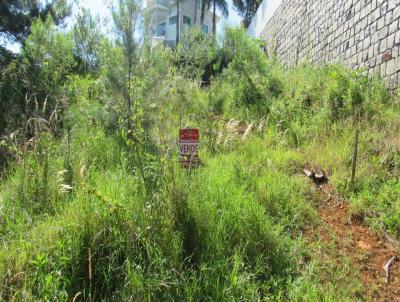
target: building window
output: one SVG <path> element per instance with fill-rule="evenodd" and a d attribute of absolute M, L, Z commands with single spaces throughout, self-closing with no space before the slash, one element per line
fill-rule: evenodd
<path fill-rule="evenodd" d="M 176 15 L 169 18 L 169 25 L 171 25 L 176 24 L 177 20 L 177 16 Z"/>
<path fill-rule="evenodd" d="M 166 24 L 164 21 L 162 24 L 161 22 L 158 26 L 157 31 L 159 35 L 165 35 L 166 29 Z"/>
<path fill-rule="evenodd" d="M 189 18 L 189 17 L 184 15 L 183 18 L 183 24 L 185 24 L 191 26 L 191 18 Z"/>
<path fill-rule="evenodd" d="M 208 34 L 208 25 L 203 25 L 202 27 L 202 31 L 207 34 Z"/>

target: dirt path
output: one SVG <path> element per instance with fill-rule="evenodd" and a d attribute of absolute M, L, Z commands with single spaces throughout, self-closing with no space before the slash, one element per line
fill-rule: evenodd
<path fill-rule="evenodd" d="M 349 259 L 351 267 L 357 270 L 362 288 L 361 299 L 368 301 L 400 301 L 400 263 L 398 262 L 392 266 L 391 281 L 388 283 L 385 282 L 385 272 L 383 267 L 393 255 L 399 255 L 397 249 L 386 240 L 381 239 L 364 225 L 362 217 L 350 213 L 348 202 L 342 200 L 330 185 L 323 185 L 320 189 L 313 184 L 316 199 L 319 201 L 318 212 L 321 220 L 321 224 L 315 228 L 306 232 L 306 237 L 316 239 L 328 244 L 333 244 L 338 254 L 344 257 L 337 257 L 336 261 L 338 266 L 342 265 L 340 262 L 345 258 Z"/>

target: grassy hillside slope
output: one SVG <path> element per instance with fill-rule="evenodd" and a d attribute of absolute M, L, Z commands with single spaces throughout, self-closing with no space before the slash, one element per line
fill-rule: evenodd
<path fill-rule="evenodd" d="M 56 132 L 52 128 L 40 127 L 31 141 L 17 146 L 8 138 L 3 140 L 15 156 L 2 175 L 0 189 L 0 297 L 7 301 L 193 301 L 351 301 L 361 299 L 364 289 L 352 264 L 339 266 L 327 259 L 320 259 L 314 255 L 316 246 L 305 242 L 304 229 L 320 223 L 310 185 L 301 174 L 302 167 L 319 166 L 326 170 L 333 186 L 350 201 L 351 211 L 362 215 L 365 224 L 382 234 L 400 238 L 400 104 L 398 95 L 390 95 L 380 80 L 340 66 L 309 66 L 287 67 L 261 53 L 260 42 L 249 39 L 242 31 L 233 30 L 228 32 L 222 48 L 214 50 L 182 43 L 182 48 L 175 53 L 160 48 L 148 53 L 138 67 L 134 96 L 135 107 L 132 116 L 136 139 L 130 139 L 117 101 L 119 96 L 109 91 L 106 70 L 98 76 L 70 76 L 62 89 L 68 102 L 62 127 Z M 179 127 L 199 127 L 201 135 L 201 166 L 189 172 L 179 167 L 176 143 Z M 361 130 L 359 156 L 355 188 L 350 187 L 352 145 L 356 126 Z M 200 87 L 196 73 L 210 62 L 225 65 L 220 69 L 214 66 L 210 86 Z"/>

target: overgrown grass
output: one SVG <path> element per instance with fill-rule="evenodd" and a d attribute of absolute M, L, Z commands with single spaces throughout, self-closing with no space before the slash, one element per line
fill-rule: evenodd
<path fill-rule="evenodd" d="M 197 300 L 199 296 L 206 300 L 248 300 L 285 298 L 295 288 L 287 283 L 302 275 L 298 262 L 305 254 L 299 237 L 302 227 L 316 220 L 315 211 L 306 197 L 308 188 L 297 173 L 301 158 L 297 152 L 274 147 L 268 139 L 253 136 L 243 145 L 240 140 L 235 140 L 231 151 L 219 153 L 216 157 L 203 154 L 203 166 L 189 174 L 172 161 L 167 165 L 162 186 L 151 196 L 145 198 L 140 188 L 140 178 L 124 160 L 124 148 L 111 136 L 105 135 L 97 125 L 73 128 L 70 135 L 69 163 L 71 171 L 71 192 L 60 192 L 59 171 L 65 170 L 66 138 L 59 140 L 44 136 L 40 139 L 52 152 L 46 165 L 36 158 L 37 153 L 28 154 L 22 163 L 15 166 L 2 186 L 2 216 L 4 220 L 1 226 L 3 244 L 1 250 L 2 297 L 7 300 L 67 300 L 79 293 L 84 301 L 91 295 L 94 299 L 117 300 Z M 36 178 L 46 182 L 47 190 L 29 181 L 29 186 L 21 187 L 33 171 Z M 47 199 L 37 200 L 47 195 L 49 204 L 44 203 Z M 89 280 L 89 268 L 93 279 Z"/>
<path fill-rule="evenodd" d="M 42 130 L 16 161 L 12 162 L 2 178 L 0 198 L 1 223 L 0 228 L 0 296 L 7 301 L 69 301 L 73 299 L 112 301 L 332 301 L 358 300 L 361 289 L 349 262 L 337 268 L 334 257 L 323 262 L 317 259 L 322 242 L 304 242 L 303 230 L 319 222 L 316 207 L 309 186 L 300 173 L 302 167 L 311 165 L 323 167 L 340 193 L 350 200 L 353 211 L 364 213 L 368 224 L 381 231 L 400 237 L 399 195 L 400 157 L 399 142 L 400 114 L 397 96 L 390 96 L 379 79 L 370 79 L 340 66 L 313 67 L 308 65 L 288 68 L 273 59 L 267 59 L 259 49 L 259 42 L 250 39 L 240 31 L 230 31 L 219 56 L 226 56 L 228 64 L 211 79 L 211 86 L 202 88 L 186 74 L 193 68 L 166 68 L 158 62 L 149 63 L 149 74 L 160 76 L 157 89 L 150 89 L 145 100 L 135 99 L 140 106 L 132 119 L 141 140 L 128 140 L 119 108 L 109 108 L 102 98 L 107 89 L 92 79 L 73 77 L 64 89 L 72 101 L 65 113 L 65 126 L 57 136 Z M 179 127 L 192 126 L 201 128 L 201 167 L 188 171 L 179 167 L 175 142 Z M 349 185 L 354 127 L 361 127 L 360 148 L 355 189 Z M 171 60 L 171 53 L 156 48 L 166 60 Z M 146 90 L 154 81 L 138 84 L 139 89 Z"/>

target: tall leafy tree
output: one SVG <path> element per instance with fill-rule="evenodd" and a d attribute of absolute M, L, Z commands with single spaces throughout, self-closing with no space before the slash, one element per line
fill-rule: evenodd
<path fill-rule="evenodd" d="M 73 53 L 74 44 L 71 35 L 66 33 L 57 31 L 50 15 L 43 22 L 40 18 L 32 23 L 31 33 L 25 41 L 18 59 L 14 60 L 2 70 L 0 80 L 0 112 L 0 120 L 4 120 L 0 125 L 0 133 L 3 131 L 9 132 L 14 130 L 22 125 L 30 118 L 35 116 L 38 112 L 37 108 L 41 108 L 41 117 L 47 118 L 55 109 L 62 96 L 62 88 L 69 74 L 74 70 L 76 62 Z M 33 136 L 27 130 L 27 136 Z"/>
<path fill-rule="evenodd" d="M 0 45 L 0 71 L 6 67 L 12 60 L 16 58 L 16 55 L 11 52 L 11 51 Z M 0 78 L 1 80 L 1 75 Z"/>
<path fill-rule="evenodd" d="M 25 43 L 22 52 L 24 67 L 26 74 L 30 76 L 30 93 L 36 93 L 41 90 L 45 90 L 47 94 L 55 95 L 57 91 L 62 84 L 68 74 L 73 70 L 75 63 L 73 55 L 73 41 L 71 35 L 56 30 L 54 22 L 50 16 L 43 22 L 40 20 L 33 22 L 32 31 Z"/>
<path fill-rule="evenodd" d="M 38 0 L 0 0 L 0 34 L 4 36 L 8 39 L 12 39 L 16 41 L 22 41 L 27 37 L 30 32 L 31 25 L 36 18 L 41 18 L 43 22 L 49 14 L 56 25 L 62 23 L 66 16 L 68 16 L 71 12 L 71 6 L 68 0 L 58 0 L 46 1 L 46 2 Z"/>
<path fill-rule="evenodd" d="M 239 14 L 243 19 L 242 21 L 245 28 L 248 28 L 250 24 L 252 19 L 256 13 L 258 8 L 262 1 L 263 0 L 233 0 L 233 4 Z"/>
<path fill-rule="evenodd" d="M 93 17 L 88 9 L 82 8 L 77 15 L 73 29 L 73 34 L 75 45 L 76 53 L 80 60 L 80 70 L 84 72 L 94 72 L 97 68 L 99 64 L 99 44 L 101 40 L 102 36 L 99 26 L 100 21 L 98 15 L 97 17 Z"/>
<path fill-rule="evenodd" d="M 132 113 L 131 87 L 132 81 L 132 75 L 133 69 L 137 56 L 138 42 L 136 38 L 140 22 L 141 2 L 134 0 L 119 0 L 117 7 L 112 7 L 112 15 L 115 27 L 115 31 L 117 35 L 117 42 L 122 48 L 124 54 L 125 64 L 127 67 L 127 82 L 128 86 L 125 94 L 127 106 L 128 124 L 130 123 L 130 117 Z"/>
<path fill-rule="evenodd" d="M 124 62 L 121 69 L 126 84 L 121 86 L 115 86 L 117 95 L 121 93 L 118 88 L 122 87 L 123 97 L 126 105 L 125 108 L 126 115 L 121 117 L 124 122 L 123 129 L 125 139 L 128 146 L 133 145 L 134 159 L 136 165 L 139 169 L 145 187 L 147 183 L 142 161 L 141 152 L 142 127 L 140 117 L 139 97 L 135 97 L 137 102 L 132 103 L 135 95 L 136 83 L 142 81 L 137 75 L 137 67 L 140 63 L 139 56 L 141 35 L 143 34 L 143 24 L 146 18 L 142 14 L 142 2 L 139 0 L 119 0 L 117 6 L 112 8 L 112 17 L 114 22 L 117 39 L 117 48 L 113 50 L 118 54 L 119 50 L 122 50 Z M 112 75 L 112 71 L 110 71 L 109 75 Z M 115 65 L 110 68 L 115 68 Z M 110 79 L 114 82 L 114 79 Z"/>
<path fill-rule="evenodd" d="M 68 0 L 54 0 L 45 2 L 40 0 L 0 0 L 0 37 L 7 41 L 18 42 L 23 42 L 29 34 L 31 30 L 31 26 L 34 21 L 39 18 L 44 22 L 48 16 L 51 16 L 55 24 L 60 24 L 71 11 L 71 6 Z M 10 51 L 0 44 L 0 70 L 5 68 L 10 63 L 14 56 L 11 51 Z"/>

